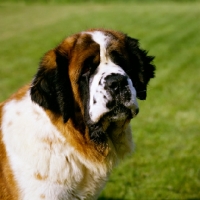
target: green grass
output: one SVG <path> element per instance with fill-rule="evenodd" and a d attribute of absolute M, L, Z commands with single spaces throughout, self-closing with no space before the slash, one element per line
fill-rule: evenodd
<path fill-rule="evenodd" d="M 114 199 L 133 199 L 137 200 L 160 199 L 174 199 L 195 200 L 200 199 L 200 85 L 200 12 L 200 3 L 171 3 L 157 1 L 152 3 L 124 3 L 97 4 L 93 3 L 83 4 L 59 4 L 34 4 L 30 5 L 9 3 L 0 4 L 0 86 L 0 100 L 4 100 L 21 86 L 31 80 L 37 68 L 39 60 L 45 52 L 59 43 L 65 36 L 93 27 L 109 28 L 119 30 L 140 39 L 142 47 L 149 50 L 150 55 L 156 55 L 155 64 L 157 66 L 156 77 L 149 85 L 148 97 L 146 101 L 139 101 L 140 107 L 140 114 L 132 122 L 134 133 L 134 139 L 136 144 L 135 153 L 126 159 L 115 169 L 99 200 Z"/>
<path fill-rule="evenodd" d="M 70 3 L 102 3 L 113 3 L 124 2 L 133 3 L 138 2 L 142 3 L 151 2 L 159 2 L 163 1 L 168 2 L 180 2 L 178 3 L 187 2 L 197 2 L 200 0 L 125 0 L 127 1 L 121 0 L 0 0 L 0 2 L 13 2 L 17 3 L 21 2 L 29 4 L 42 3 L 46 4 L 46 3 L 50 4 L 49 3 L 63 4 Z"/>

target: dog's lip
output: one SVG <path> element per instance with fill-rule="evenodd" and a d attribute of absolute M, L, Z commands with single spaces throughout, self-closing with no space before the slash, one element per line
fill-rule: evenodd
<path fill-rule="evenodd" d="M 132 115 L 132 119 L 133 117 L 134 119 L 135 115 L 136 117 L 139 112 L 139 108 L 137 107 L 133 107 L 135 108 L 131 109 Z"/>
<path fill-rule="evenodd" d="M 103 126 L 107 127 L 111 122 L 129 121 L 133 118 L 138 114 L 139 110 L 135 105 L 132 105 L 128 107 L 122 104 L 119 104 L 114 107 L 108 112 L 107 112 L 100 116 L 98 122 L 92 122 L 91 120 L 91 124 L 96 124 L 100 123 L 104 125 Z"/>
<path fill-rule="evenodd" d="M 132 110 L 131 108 L 128 108 L 121 104 L 114 107 L 114 108 L 107 113 L 106 112 L 105 117 L 109 119 L 110 116 L 111 119 L 116 117 L 116 122 L 118 117 L 120 121 L 120 115 L 123 115 L 125 120 L 125 118 L 130 119 L 131 119 L 136 115 Z"/>
<path fill-rule="evenodd" d="M 117 106 L 116 106 L 102 117 L 101 119 L 101 123 L 104 131 L 106 132 L 107 130 L 110 126 L 110 124 L 115 124 L 115 127 L 119 126 L 120 127 L 126 125 L 124 124 L 128 124 L 135 115 L 131 109 L 126 107 L 123 105 L 119 105 Z"/>

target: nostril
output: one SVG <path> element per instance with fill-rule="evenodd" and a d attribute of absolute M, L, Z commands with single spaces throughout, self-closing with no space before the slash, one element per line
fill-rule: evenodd
<path fill-rule="evenodd" d="M 111 74 L 113 75 L 109 75 L 105 78 L 106 80 L 107 85 L 109 89 L 116 91 L 120 88 L 122 88 L 128 84 L 127 77 L 120 74 Z"/>
<path fill-rule="evenodd" d="M 112 81 L 114 82 L 109 82 L 108 85 L 109 88 L 113 90 L 117 90 L 119 86 L 119 84 L 120 83 L 116 82 Z"/>

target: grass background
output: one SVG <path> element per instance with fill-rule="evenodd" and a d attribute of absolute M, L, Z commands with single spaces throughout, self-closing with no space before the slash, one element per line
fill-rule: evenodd
<path fill-rule="evenodd" d="M 4 1 L 0 0 L 0 101 L 4 100 L 21 86 L 30 81 L 36 71 L 40 59 L 45 52 L 59 43 L 62 39 L 71 34 L 93 27 L 100 27 L 114 29 L 122 31 L 133 37 L 139 38 L 142 47 L 149 50 L 149 54 L 156 56 L 155 63 L 157 67 L 156 78 L 150 82 L 148 93 L 147 101 L 139 101 L 140 107 L 140 114 L 132 122 L 134 133 L 134 139 L 136 144 L 135 153 L 123 161 L 114 171 L 99 199 L 103 200 L 110 199 L 134 199 L 138 200 L 163 199 L 176 200 L 174 199 L 200 200 L 200 194 L 200 82 L 200 1 L 139 1 L 113 1 L 105 3 L 92 1 L 85 3 L 66 4 L 61 1 L 43 1 L 35 3 L 28 1 L 17 1 L 12 0 Z"/>

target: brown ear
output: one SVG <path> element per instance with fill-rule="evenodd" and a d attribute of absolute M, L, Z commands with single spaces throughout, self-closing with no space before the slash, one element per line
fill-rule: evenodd
<path fill-rule="evenodd" d="M 68 73 L 68 65 L 69 61 L 68 59 L 68 55 L 61 52 L 57 49 L 51 50 L 45 54 L 40 63 L 39 68 L 33 80 L 31 88 L 31 99 L 42 107 L 58 114 L 61 114 L 65 123 L 71 116 L 73 112 L 73 97 L 72 92 L 71 85 Z"/>
<path fill-rule="evenodd" d="M 137 96 L 138 99 L 145 100 L 147 95 L 146 91 L 147 89 L 147 85 L 150 79 L 154 77 L 155 66 L 152 63 L 154 56 L 148 56 L 146 51 L 139 48 L 139 44 L 138 40 L 135 39 L 127 36 L 126 38 L 126 42 L 130 60 L 131 65 L 130 76 L 132 80 L 134 87 L 136 88 Z"/>

